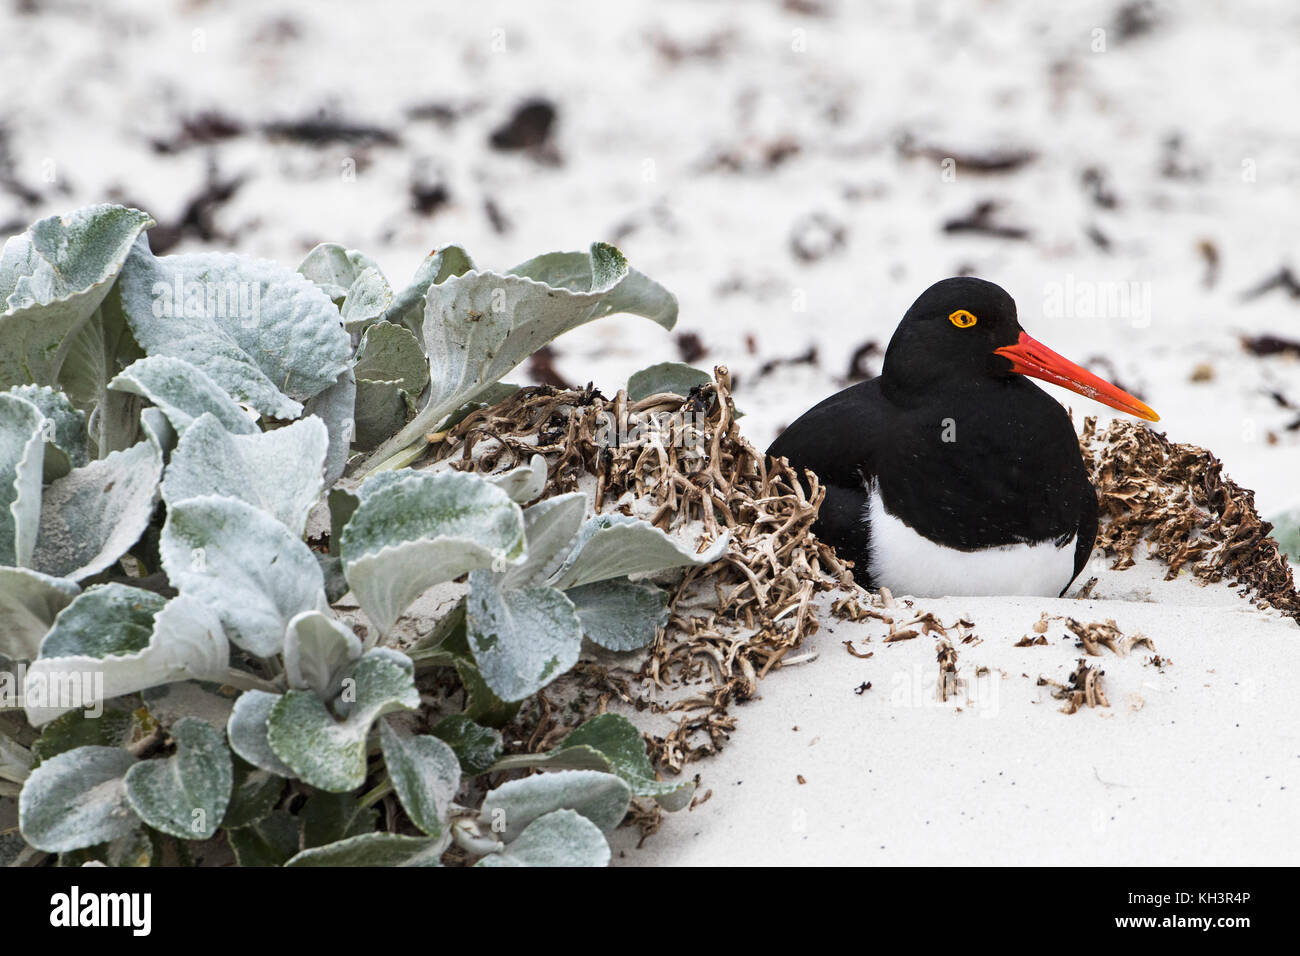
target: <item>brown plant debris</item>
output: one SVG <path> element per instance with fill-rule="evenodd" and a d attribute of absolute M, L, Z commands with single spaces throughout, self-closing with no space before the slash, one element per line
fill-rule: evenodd
<path fill-rule="evenodd" d="M 716 382 L 685 395 L 657 394 L 632 403 L 622 390 L 609 400 L 591 388 L 579 391 L 544 386 L 523 388 L 501 404 L 472 412 L 434 446 L 435 456 L 462 470 L 492 472 L 525 463 L 534 453 L 545 456 L 548 466 L 548 495 L 593 487 L 596 510 L 635 512 L 667 532 L 684 529 L 710 541 L 727 532 L 730 544 L 723 558 L 708 566 L 688 570 L 671 595 L 669 621 L 637 673 L 620 676 L 643 689 L 634 704 L 675 721 L 668 733 L 649 737 L 652 755 L 662 767 L 680 771 L 687 763 L 719 749 L 735 726 L 729 705 L 753 697 L 759 681 L 818 627 L 814 603 L 823 592 L 852 587 L 851 570 L 809 532 L 825 491 L 815 482 L 807 494 L 789 466 L 768 460 L 742 437 L 735 423 L 728 369 L 717 367 Z M 857 592 L 850 614 L 877 617 L 872 596 Z M 582 672 L 577 679 L 589 683 L 593 675 Z"/>
<path fill-rule="evenodd" d="M 1101 678 L 1105 672 L 1088 665 L 1086 659 L 1080 658 L 1076 669 L 1070 674 L 1068 686 L 1040 675 L 1037 685 L 1052 687 L 1052 696 L 1065 702 L 1061 708 L 1061 713 L 1074 714 L 1084 706 L 1092 708 L 1110 706 L 1101 685 Z"/>
<path fill-rule="evenodd" d="M 939 677 L 936 689 L 936 696 L 938 701 L 945 702 L 952 696 L 960 692 L 962 688 L 962 682 L 957 673 L 957 664 L 958 654 L 949 640 L 942 637 L 936 644 L 936 655 L 939 667 Z"/>
<path fill-rule="evenodd" d="M 1227 580 L 1261 607 L 1273 607 L 1300 621 L 1300 600 L 1290 567 L 1269 534 L 1273 525 L 1261 519 L 1254 505 L 1254 492 L 1244 489 L 1223 474 L 1221 462 L 1207 450 L 1191 445 L 1174 443 L 1164 436 L 1138 424 L 1116 420 L 1100 431 L 1093 417 L 1085 420 L 1080 446 L 1099 496 L 1101 522 L 1096 543 L 1115 559 L 1115 570 L 1133 566 L 1137 544 L 1144 541 L 1150 554 L 1170 565 L 1165 579 L 1173 579 L 1185 565 L 1203 583 Z"/>

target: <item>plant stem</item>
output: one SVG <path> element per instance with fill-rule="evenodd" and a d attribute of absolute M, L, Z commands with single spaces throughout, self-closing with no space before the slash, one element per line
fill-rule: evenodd
<path fill-rule="evenodd" d="M 390 777 L 385 776 L 383 780 L 370 791 L 361 797 L 359 802 L 361 807 L 366 808 L 370 807 L 389 794 L 393 792 L 393 785 Z"/>
<path fill-rule="evenodd" d="M 439 646 L 410 650 L 405 652 L 408 657 L 416 666 L 417 670 L 435 666 L 454 666 L 457 659 L 453 653 L 443 650 Z"/>
<path fill-rule="evenodd" d="M 282 691 L 277 685 L 251 674 L 230 667 L 220 679 L 221 683 L 243 690 L 261 690 L 277 694 Z"/>
<path fill-rule="evenodd" d="M 384 471 L 395 470 L 407 466 L 420 457 L 428 447 L 428 442 L 422 438 L 415 443 L 402 449 L 366 471 L 361 477 L 365 478 Z"/>

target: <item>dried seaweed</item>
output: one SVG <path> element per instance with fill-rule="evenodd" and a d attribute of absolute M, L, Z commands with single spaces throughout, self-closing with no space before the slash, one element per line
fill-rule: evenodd
<path fill-rule="evenodd" d="M 936 647 L 936 656 L 939 668 L 939 676 L 936 687 L 936 699 L 941 702 L 946 702 L 950 697 L 959 693 L 963 687 L 963 683 L 958 676 L 957 665 L 958 653 L 948 639 L 944 638 L 938 641 Z"/>
<path fill-rule="evenodd" d="M 1275 608 L 1300 621 L 1300 600 L 1289 564 L 1269 534 L 1273 525 L 1261 519 L 1254 505 L 1254 494 L 1223 475 L 1221 462 L 1207 450 L 1191 445 L 1174 443 L 1164 436 L 1137 424 L 1116 420 L 1099 432 L 1094 417 L 1085 420 L 1080 446 L 1099 495 L 1100 523 L 1097 544 L 1115 559 L 1115 570 L 1133 566 L 1138 542 L 1146 544 L 1149 553 L 1169 564 L 1166 579 L 1172 579 L 1186 565 L 1200 582 L 1229 581 L 1258 606 Z"/>
<path fill-rule="evenodd" d="M 1068 686 L 1040 675 L 1037 685 L 1052 687 L 1052 697 L 1065 701 L 1060 712 L 1072 715 L 1085 706 L 1092 708 L 1110 706 L 1102 687 L 1101 678 L 1105 673 L 1089 665 L 1085 659 L 1079 659 L 1076 669 L 1070 674 Z"/>

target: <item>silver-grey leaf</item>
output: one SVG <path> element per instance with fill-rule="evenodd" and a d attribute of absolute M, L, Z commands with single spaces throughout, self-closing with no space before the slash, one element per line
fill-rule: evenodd
<path fill-rule="evenodd" d="M 394 729 L 388 721 L 380 721 L 380 740 L 386 768 L 398 797 L 411 820 L 429 837 L 443 836 L 449 811 L 460 784 L 461 772 L 457 757 L 451 747 L 436 736 L 404 734 Z"/>
<path fill-rule="evenodd" d="M 361 487 L 361 501 L 341 534 L 341 552 L 347 579 L 362 607 L 381 632 L 387 632 L 410 603 L 428 588 L 478 568 L 497 566 L 503 569 L 523 558 L 524 549 L 522 511 L 498 488 L 476 476 L 449 472 L 440 474 L 392 473 L 378 475 Z"/>
<path fill-rule="evenodd" d="M 227 731 L 231 749 L 250 764 L 280 777 L 295 778 L 297 774 L 276 756 L 267 739 L 267 723 L 273 708 L 280 699 L 281 695 L 258 690 L 246 690 L 236 701 L 227 725 Z"/>
<path fill-rule="evenodd" d="M 645 316 L 670 330 L 677 320 L 677 304 L 672 295 L 644 275 L 629 268 L 621 252 L 608 244 L 596 243 L 588 255 L 563 253 L 535 258 L 506 274 L 471 271 L 428 287 L 421 339 L 430 361 L 430 399 L 407 426 L 373 453 L 373 460 L 381 461 L 417 439 L 563 332 L 611 314 L 623 312 Z"/>
<path fill-rule="evenodd" d="M 160 539 L 161 560 L 170 580 L 184 593 L 194 596 L 218 613 L 230 641 L 255 656 L 266 657 L 280 653 L 289 621 L 302 611 L 327 609 L 321 568 L 308 547 L 280 522 L 241 500 L 211 496 L 189 499 L 170 508 Z"/>
<path fill-rule="evenodd" d="M 45 489 L 37 538 L 32 559 L 32 565 L 46 573 L 78 580 L 105 570 L 135 544 L 151 520 L 163 467 L 162 450 L 152 441 L 146 440 L 73 470 Z"/>
<path fill-rule="evenodd" d="M 179 720 L 169 731 L 177 746 L 176 754 L 166 758 L 142 761 L 131 766 L 125 777 L 128 801 L 139 817 L 152 828 L 182 839 L 205 840 L 212 837 L 220 825 L 229 802 L 233 785 L 233 764 L 223 733 L 200 719 L 188 717 Z"/>
<path fill-rule="evenodd" d="M 57 614 L 81 592 L 75 582 L 23 568 L 0 567 L 0 654 L 14 660 L 31 660 L 37 656 L 41 641 L 51 628 Z"/>
<path fill-rule="evenodd" d="M 648 574 L 680 566 L 701 566 L 715 561 L 724 554 L 729 542 L 729 534 L 725 531 L 702 551 L 697 551 L 686 542 L 671 536 L 647 522 L 631 516 L 615 513 L 595 515 L 583 525 L 573 551 L 550 584 L 565 591 L 576 586 L 633 574 Z"/>
<path fill-rule="evenodd" d="M 556 571 L 571 552 L 586 514 L 587 496 L 581 492 L 573 492 L 543 499 L 523 511 L 527 554 L 523 562 L 506 570 L 499 579 L 500 586 L 510 588 L 540 585 Z"/>
<path fill-rule="evenodd" d="M 28 667 L 25 688 L 25 708 L 29 722 L 37 727 L 70 710 L 94 706 L 115 697 L 182 680 L 222 680 L 229 664 L 229 646 L 216 613 L 194 598 L 184 594 L 168 601 L 155 593 L 114 583 L 89 588 L 62 611 L 41 646 L 41 656 Z"/>
<path fill-rule="evenodd" d="M 26 781 L 19 799 L 20 832 L 30 845 L 46 852 L 60 853 L 100 844 L 126 835 L 136 828 L 140 821 L 128 803 L 124 777 L 136 760 L 127 750 L 118 747 L 86 746 L 64 752 L 42 762 Z"/>
<path fill-rule="evenodd" d="M 573 605 L 563 593 L 550 587 L 501 588 L 488 571 L 474 571 L 470 577 L 470 590 L 466 607 L 468 640 L 481 675 L 496 696 L 507 702 L 521 701 L 576 665 L 581 650 L 582 628 Z"/>
<path fill-rule="evenodd" d="M 508 843 L 516 839 L 531 822 L 548 813 L 562 809 L 576 810 L 605 832 L 610 832 L 621 822 L 629 807 L 631 792 L 627 784 L 616 775 L 592 770 L 567 770 L 539 774 L 505 783 L 485 796 L 479 816 L 480 823 L 490 828 L 494 835 Z"/>
<path fill-rule="evenodd" d="M 362 641 L 347 626 L 330 615 L 319 611 L 306 611 L 296 616 L 289 622 L 283 654 L 286 680 L 291 688 L 309 690 L 325 701 L 331 701 L 338 695 L 343 679 L 363 653 Z"/>
<path fill-rule="evenodd" d="M 194 421 L 181 438 L 169 464 L 160 490 L 169 507 L 191 498 L 214 494 L 239 499 L 261 510 L 285 525 L 296 537 L 303 535 L 309 511 L 323 490 L 323 473 L 329 441 L 326 425 L 314 416 L 270 431 L 244 435 L 230 434 L 213 415 L 206 413 Z"/>
<path fill-rule="evenodd" d="M 0 354 L 0 388 L 24 384 L 55 385 L 68 344 L 104 300 L 141 231 L 155 224 L 151 218 L 141 211 L 109 204 L 87 206 L 64 216 L 53 216 L 37 221 L 25 233 L 8 239 L 0 253 L 0 341 L 5 342 Z"/>
<path fill-rule="evenodd" d="M 647 646 L 669 619 L 667 592 L 651 584 L 631 582 L 623 578 L 600 581 L 567 590 L 565 594 L 573 603 L 586 637 L 602 647 L 615 652 L 631 651 Z"/>
<path fill-rule="evenodd" d="M 149 355 L 173 355 L 199 367 L 236 397 L 266 415 L 295 419 L 302 411 L 301 403 L 331 386 L 346 369 L 352 348 L 338 311 L 327 295 L 304 276 L 271 262 L 223 253 L 199 253 L 156 258 L 139 243 L 129 254 L 119 282 L 123 310 L 136 339 Z"/>
<path fill-rule="evenodd" d="M 41 505 L 46 419 L 32 403 L 11 394 L 0 394 L 0 566 L 30 566 L 36 541 Z"/>
<path fill-rule="evenodd" d="M 476 865 L 480 867 L 603 867 L 608 865 L 611 854 L 608 844 L 600 829 L 587 818 L 573 810 L 557 810 L 536 819 L 511 843 L 500 852 L 483 857 Z"/>
<path fill-rule="evenodd" d="M 205 413 L 213 414 L 224 428 L 233 434 L 253 434 L 258 432 L 257 425 L 229 394 L 202 369 L 191 363 L 169 355 L 154 355 L 137 360 L 111 380 L 106 387 L 111 390 L 138 395 L 146 398 L 163 411 L 178 433 L 183 433 L 194 420 Z"/>
<path fill-rule="evenodd" d="M 490 476 L 489 480 L 501 488 L 516 502 L 523 505 L 539 497 L 545 489 L 548 476 L 548 468 L 545 458 L 539 454 L 534 454 L 527 465 L 517 467 L 501 474 Z"/>

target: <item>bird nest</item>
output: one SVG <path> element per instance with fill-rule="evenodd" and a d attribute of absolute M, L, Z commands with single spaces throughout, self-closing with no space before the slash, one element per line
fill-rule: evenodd
<path fill-rule="evenodd" d="M 760 681 L 818 628 L 819 613 L 869 612 L 881 599 L 855 589 L 849 565 L 810 532 L 825 493 L 813 475 L 805 489 L 785 460 L 771 461 L 745 441 L 737 426 L 728 370 L 719 366 L 713 383 L 692 389 L 688 397 L 664 392 L 631 402 L 622 390 L 609 400 L 594 389 L 522 388 L 500 404 L 475 411 L 450 430 L 431 437 L 433 456 L 457 469 L 493 473 L 525 463 L 538 453 L 548 464 L 547 496 L 581 489 L 593 497 L 596 510 L 636 514 L 668 532 L 695 536 L 702 548 L 725 531 L 730 541 L 722 559 L 687 572 L 673 586 L 669 621 L 645 655 L 585 661 L 522 712 L 516 729 L 528 750 L 550 749 L 578 722 L 613 706 L 653 712 L 664 732 L 646 734 L 652 756 L 662 769 L 674 772 L 720 748 L 736 725 L 730 706 L 755 694 Z M 1202 582 L 1230 580 L 1256 601 L 1300 618 L 1300 602 L 1288 567 L 1254 508 L 1253 495 L 1223 476 L 1220 462 L 1203 449 L 1175 443 L 1139 425 L 1116 421 L 1100 432 L 1091 418 L 1085 424 L 1080 444 L 1100 498 L 1101 524 L 1097 542 L 1121 569 L 1134 564 L 1142 541 L 1149 557 L 1167 562 L 1171 578 L 1187 565 Z M 835 601 L 818 599 L 837 589 L 845 593 Z"/>
<path fill-rule="evenodd" d="M 1168 564 L 1167 579 L 1172 579 L 1186 566 L 1202 583 L 1228 581 L 1259 606 L 1274 608 L 1300 621 L 1300 600 L 1289 564 L 1269 534 L 1273 525 L 1261 519 L 1254 505 L 1254 492 L 1241 487 L 1223 474 L 1222 463 L 1205 448 L 1174 442 L 1142 425 L 1116 419 L 1100 431 L 1095 418 L 1086 418 L 1079 443 L 1100 500 L 1100 522 L 1097 545 L 1115 559 L 1115 570 L 1134 565 L 1139 543 L 1145 544 L 1147 554 Z"/>

